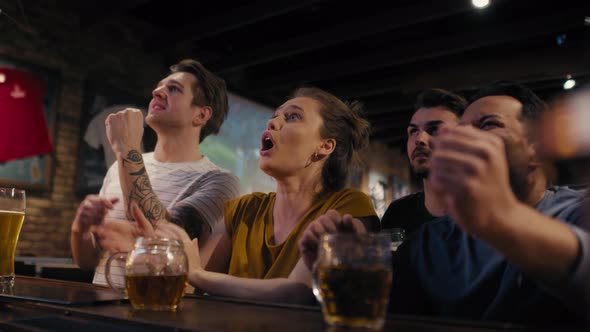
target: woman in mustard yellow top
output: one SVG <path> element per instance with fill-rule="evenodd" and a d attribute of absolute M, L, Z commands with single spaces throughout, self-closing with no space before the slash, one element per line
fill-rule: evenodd
<path fill-rule="evenodd" d="M 369 132 L 368 122 L 361 117 L 359 104 L 346 104 L 331 94 L 316 88 L 303 88 L 296 91 L 293 97 L 278 108 L 262 134 L 259 165 L 264 172 L 275 179 L 277 188 L 275 193 L 255 193 L 227 202 L 225 206 L 225 229 L 217 230 L 201 249 L 202 260 L 197 246 L 190 244 L 190 240 L 182 229 L 164 221 L 158 222 L 156 234 L 183 237 L 187 252 L 191 258 L 189 281 L 193 286 L 212 294 L 250 299 L 289 302 L 304 302 L 312 300 L 310 273 L 301 260 L 297 242 L 307 225 L 331 209 L 341 214 L 349 214 L 363 221 L 369 229 L 378 230 L 379 220 L 367 195 L 354 189 L 344 189 L 351 164 L 358 150 L 367 144 Z M 152 234 L 151 226 L 139 213 L 135 217 L 144 234 Z"/>

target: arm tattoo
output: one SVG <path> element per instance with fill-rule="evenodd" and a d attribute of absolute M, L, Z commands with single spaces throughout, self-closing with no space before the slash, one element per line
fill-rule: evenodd
<path fill-rule="evenodd" d="M 203 232 L 209 232 L 210 228 L 208 224 L 202 219 L 196 209 L 190 206 L 186 205 L 178 205 L 173 208 L 171 213 L 171 217 L 170 221 L 175 224 L 183 228 L 188 234 L 191 239 L 196 238 L 200 239 Z"/>
<path fill-rule="evenodd" d="M 145 167 L 142 167 L 139 171 L 130 173 L 129 174 L 133 176 L 138 176 L 142 175 L 146 173 Z"/>
<path fill-rule="evenodd" d="M 127 155 L 122 161 L 122 164 L 127 181 L 124 181 L 128 187 L 127 198 L 127 209 L 126 213 L 129 220 L 132 220 L 131 211 L 131 202 L 136 202 L 148 220 L 153 224 L 161 219 L 170 219 L 167 211 L 153 191 L 149 178 L 144 165 L 142 156 L 140 152 L 136 150 L 130 150 Z"/>
<path fill-rule="evenodd" d="M 143 163 L 143 159 L 141 153 L 136 150 L 132 150 L 128 151 L 128 154 L 125 160 L 128 162 L 137 163 Z"/>

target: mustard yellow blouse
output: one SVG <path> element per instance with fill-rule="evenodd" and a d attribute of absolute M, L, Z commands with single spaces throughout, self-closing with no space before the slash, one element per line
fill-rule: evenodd
<path fill-rule="evenodd" d="M 302 218 L 283 243 L 277 245 L 274 241 L 273 208 L 275 200 L 275 193 L 254 193 L 229 201 L 225 205 L 224 215 L 226 228 L 231 237 L 232 249 L 228 274 L 233 276 L 262 279 L 288 277 L 300 258 L 297 242 L 309 223 L 332 208 L 343 214 L 350 214 L 356 217 L 364 217 L 377 216 L 368 196 L 360 191 L 352 189 L 345 189 L 317 200 Z"/>

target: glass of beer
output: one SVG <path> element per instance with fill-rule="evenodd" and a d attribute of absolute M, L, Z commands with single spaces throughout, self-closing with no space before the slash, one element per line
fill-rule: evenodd
<path fill-rule="evenodd" d="M 383 234 L 359 234 L 342 233 L 324 235 L 319 242 L 318 257 L 313 269 L 313 293 L 321 304 L 324 319 L 331 327 L 381 329 L 385 321 L 390 289 L 392 280 L 391 255 L 391 243 L 390 238 Z"/>
<path fill-rule="evenodd" d="M 10 286 L 14 285 L 14 260 L 17 243 L 24 220 L 25 212 L 26 199 L 24 190 L 12 188 L 0 188 L 0 283 L 3 290 Z"/>
<path fill-rule="evenodd" d="M 114 253 L 107 262 L 105 268 L 106 279 L 111 288 L 125 293 L 133 308 L 137 310 L 172 311 L 176 311 L 181 298 L 184 294 L 188 278 L 188 259 L 181 242 L 175 239 L 161 238 L 147 238 L 139 237 L 136 241 L 134 248 L 130 253 Z M 114 260 L 125 260 L 124 277 L 124 290 L 120 289 L 113 280 L 113 274 L 111 266 Z"/>

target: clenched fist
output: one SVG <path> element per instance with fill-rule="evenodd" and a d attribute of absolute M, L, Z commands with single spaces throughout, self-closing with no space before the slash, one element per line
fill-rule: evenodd
<path fill-rule="evenodd" d="M 143 138 L 144 126 L 144 116 L 140 109 L 127 108 L 123 110 L 108 116 L 105 122 L 106 131 L 109 142 L 115 154 L 125 153 L 130 150 L 135 150 L 140 151 L 142 136 Z"/>

